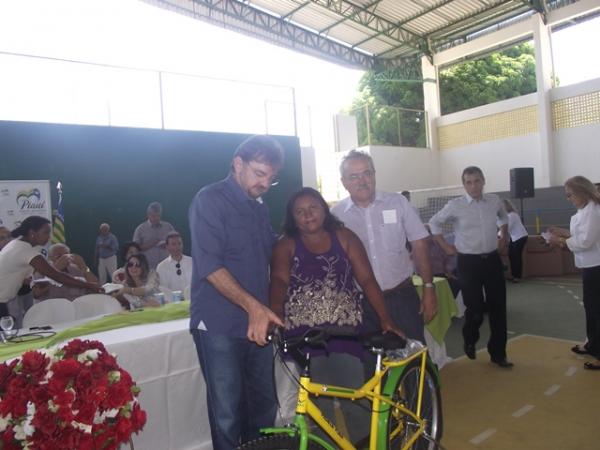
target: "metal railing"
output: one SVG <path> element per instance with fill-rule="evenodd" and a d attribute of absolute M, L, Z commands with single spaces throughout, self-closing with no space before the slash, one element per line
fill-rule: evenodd
<path fill-rule="evenodd" d="M 429 147 L 429 141 L 427 113 L 423 110 L 381 105 L 372 105 L 367 104 L 352 110 L 348 114 L 355 116 L 357 123 L 359 146 L 370 145 L 398 146 L 409 147 L 418 147 L 422 148 Z"/>

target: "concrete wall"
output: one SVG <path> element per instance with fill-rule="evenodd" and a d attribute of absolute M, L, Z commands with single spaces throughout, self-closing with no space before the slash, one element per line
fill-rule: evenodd
<path fill-rule="evenodd" d="M 436 185 L 438 179 L 437 174 L 438 170 L 437 156 L 435 152 L 429 149 L 417 148 L 374 146 L 360 148 L 369 151 L 375 163 L 375 168 L 377 172 L 377 185 L 379 189 L 389 191 L 398 191 L 416 189 L 428 188 Z"/>
<path fill-rule="evenodd" d="M 536 189 L 550 187 L 541 181 L 541 160 L 540 139 L 537 129 L 537 94 L 531 94 L 440 117 L 436 122 L 440 141 L 440 150 L 376 146 L 364 147 L 374 158 L 378 175 L 378 185 L 383 189 L 397 191 L 455 185 L 459 183 L 462 170 L 469 165 L 480 165 L 486 176 L 486 191 L 510 191 L 509 169 L 517 167 L 534 167 Z M 555 88 L 551 92 L 554 129 L 553 133 L 556 168 L 556 185 L 560 185 L 568 178 L 575 175 L 583 175 L 595 182 L 600 182 L 600 78 L 573 85 Z"/>
<path fill-rule="evenodd" d="M 571 176 L 578 175 L 583 175 L 595 182 L 600 182 L 600 79 L 595 79 L 573 85 L 555 88 L 551 92 L 552 101 L 556 106 L 560 101 L 569 102 L 575 110 L 569 127 L 559 128 L 554 132 L 556 155 L 556 165 L 558 182 L 562 183 Z M 584 102 L 593 102 L 595 107 L 583 109 L 578 105 Z"/>

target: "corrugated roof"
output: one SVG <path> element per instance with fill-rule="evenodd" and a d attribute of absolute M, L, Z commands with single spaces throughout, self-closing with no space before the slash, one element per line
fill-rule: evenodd
<path fill-rule="evenodd" d="M 152 3 L 228 27 L 313 54 L 322 54 L 330 59 L 341 59 L 348 64 L 367 66 L 379 61 L 422 54 L 432 54 L 438 49 L 467 40 L 470 35 L 481 31 L 503 21 L 512 19 L 529 11 L 535 11 L 534 4 L 542 14 L 547 8 L 562 6 L 574 0 L 337 0 L 145 0 Z"/>

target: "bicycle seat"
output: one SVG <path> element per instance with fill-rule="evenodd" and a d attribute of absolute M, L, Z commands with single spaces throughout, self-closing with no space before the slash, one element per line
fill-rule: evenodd
<path fill-rule="evenodd" d="M 406 339 L 399 336 L 393 333 L 387 333 L 375 332 L 361 337 L 361 341 L 365 347 L 381 349 L 386 350 L 401 349 L 406 346 Z"/>

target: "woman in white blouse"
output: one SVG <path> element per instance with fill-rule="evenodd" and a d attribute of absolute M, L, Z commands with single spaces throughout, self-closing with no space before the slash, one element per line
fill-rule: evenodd
<path fill-rule="evenodd" d="M 10 233 L 14 239 L 7 243 L 0 253 L 0 316 L 8 315 L 7 303 L 14 298 L 25 281 L 32 276 L 34 270 L 47 277 L 68 286 L 84 288 L 93 292 L 102 292 L 102 288 L 98 284 L 81 281 L 57 270 L 47 262 L 40 252 L 42 246 L 46 245 L 51 235 L 50 221 L 44 217 L 36 216 L 31 216 L 24 219 L 20 225 Z"/>
<path fill-rule="evenodd" d="M 508 216 L 508 233 L 510 237 L 509 246 L 509 258 L 512 277 L 509 280 L 517 284 L 522 277 L 522 269 L 523 265 L 522 260 L 522 254 L 528 238 L 528 233 L 511 201 L 507 199 L 503 199 L 503 203 Z"/>
<path fill-rule="evenodd" d="M 566 196 L 577 209 L 577 213 L 572 216 L 569 230 L 558 228 L 550 228 L 550 243 L 556 245 L 567 248 L 573 252 L 576 266 L 582 269 L 583 293 L 583 300 L 586 317 L 587 342 L 582 345 L 576 345 L 571 349 L 574 353 L 593 356 L 596 360 L 584 363 L 584 368 L 591 370 L 600 370 L 600 194 L 592 182 L 583 176 L 576 176 L 569 179 L 565 182 Z"/>

